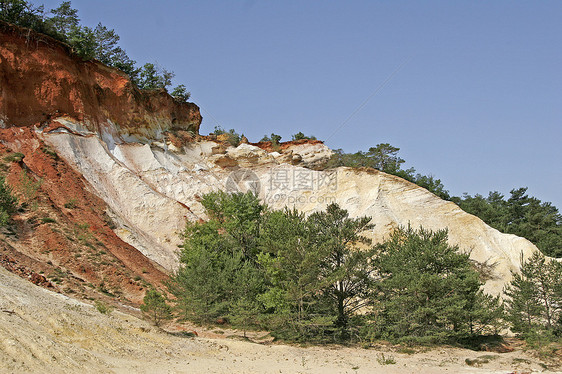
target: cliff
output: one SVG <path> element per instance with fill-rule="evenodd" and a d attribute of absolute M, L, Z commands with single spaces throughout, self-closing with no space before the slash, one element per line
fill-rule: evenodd
<path fill-rule="evenodd" d="M 4 127 L 42 124 L 62 115 L 67 115 L 81 122 L 89 130 L 97 133 L 110 132 L 116 137 L 133 138 L 144 140 L 159 138 L 165 130 L 185 130 L 197 133 L 202 119 L 198 107 L 192 103 L 181 103 L 176 101 L 163 90 L 143 91 L 133 86 L 127 76 L 118 70 L 107 67 L 96 61 L 85 61 L 72 53 L 67 45 L 47 36 L 0 21 L 0 125 Z"/>
<path fill-rule="evenodd" d="M 37 178 L 44 178 L 47 192 L 55 188 L 43 167 L 28 162 L 46 147 L 60 158 L 54 168 L 72 168 L 78 175 L 84 191 L 93 194 L 110 219 L 111 227 L 100 222 L 100 214 L 91 222 L 101 226 L 113 244 L 103 244 L 134 273 L 139 273 L 140 256 L 156 264 L 148 270 L 159 281 L 158 265 L 171 272 L 178 266 L 177 251 L 186 220 L 206 219 L 200 200 L 203 194 L 218 189 L 233 191 L 252 189 L 272 208 L 294 207 L 306 213 L 322 210 L 331 202 L 336 202 L 354 217 L 366 215 L 372 217 L 376 228 L 367 234 L 377 241 L 384 240 L 393 229 L 400 225 L 422 226 L 434 230 L 448 228 L 450 242 L 457 245 L 488 271 L 486 290 L 497 295 L 511 278 L 511 271 L 519 271 L 521 256 L 527 258 L 538 249 L 526 239 L 498 232 L 476 217 L 466 213 L 453 203 L 441 199 L 424 189 L 400 178 L 371 169 L 360 170 L 345 168 L 322 171 L 311 170 L 333 153 L 323 143 L 316 141 L 289 142 L 275 147 L 267 143 L 245 144 L 234 147 L 216 137 L 201 137 L 197 135 L 201 119 L 197 105 L 189 103 L 179 104 L 164 92 L 143 92 L 136 89 L 123 74 L 93 61 L 83 62 L 58 41 L 5 24 L 0 24 L 0 116 L 6 129 L 0 136 L 6 152 L 12 151 L 25 153 L 22 167 L 31 170 Z M 49 197 L 64 216 L 72 217 L 73 213 L 63 209 L 65 199 Z M 63 198 L 74 199 L 82 190 L 73 189 Z M 123 253 L 135 253 L 136 258 L 128 260 Z M 11 174 L 19 170 L 17 165 L 10 165 Z"/>

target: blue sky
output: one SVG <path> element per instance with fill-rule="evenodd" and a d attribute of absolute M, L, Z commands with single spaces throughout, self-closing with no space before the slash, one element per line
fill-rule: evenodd
<path fill-rule="evenodd" d="M 155 62 L 176 73 L 175 84 L 184 83 L 192 93 L 192 101 L 201 106 L 204 118 L 201 133 L 208 133 L 217 125 L 243 133 L 253 142 L 272 132 L 282 135 L 285 141 L 298 130 L 325 140 L 328 146 L 352 152 L 387 142 L 401 148 L 400 155 L 421 173 L 435 175 L 454 194 L 484 194 L 493 189 L 507 194 L 514 187 L 528 186 L 530 194 L 562 208 L 562 21 L 562 2 L 554 1 L 338 1 L 208 1 L 76 0 L 71 3 L 78 9 L 83 24 L 94 26 L 99 22 L 117 31 L 129 56 L 139 62 Z M 59 1 L 33 1 L 49 8 L 57 7 Z"/>

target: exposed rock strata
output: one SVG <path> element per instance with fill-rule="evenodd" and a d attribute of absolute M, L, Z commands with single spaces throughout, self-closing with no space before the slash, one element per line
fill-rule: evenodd
<path fill-rule="evenodd" d="M 115 138 L 150 140 L 161 138 L 163 132 L 170 130 L 188 130 L 197 133 L 201 122 L 200 110 L 194 103 L 179 103 L 163 90 L 141 91 L 134 87 L 125 74 L 115 69 L 109 68 L 95 61 L 84 61 L 79 57 L 71 53 L 68 46 L 49 37 L 5 23 L 0 20 L 0 123 L 3 127 L 14 126 L 29 126 L 47 122 L 51 118 L 60 116 L 64 114 L 77 119 L 88 129 L 101 134 L 110 133 Z"/>

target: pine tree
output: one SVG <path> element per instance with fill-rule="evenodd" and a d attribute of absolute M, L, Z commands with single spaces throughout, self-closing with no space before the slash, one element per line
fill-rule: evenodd
<path fill-rule="evenodd" d="M 469 335 L 495 320 L 494 315 L 499 313 L 498 300 L 485 297 L 480 290 L 481 283 L 478 274 L 472 267 L 468 254 L 459 253 L 459 247 L 447 245 L 447 230 L 434 232 L 421 228 L 417 231 L 410 227 L 397 229 L 388 241 L 378 246 L 380 253 L 376 261 L 376 266 L 380 280 L 375 284 L 376 292 L 375 337 L 396 340 L 405 338 L 424 341 L 441 341 Z M 490 314 L 487 308 L 491 308 L 494 313 Z"/>
<path fill-rule="evenodd" d="M 160 326 L 161 322 L 172 318 L 171 308 L 166 302 L 164 298 L 161 293 L 153 289 L 148 290 L 143 300 L 143 304 L 140 306 L 141 310 L 156 326 Z"/>
<path fill-rule="evenodd" d="M 562 265 L 558 262 L 546 259 L 542 254 L 535 252 L 523 265 L 520 273 L 513 273 L 513 279 L 504 292 L 509 297 L 506 301 L 508 315 L 514 331 L 526 334 L 538 331 L 552 331 L 561 329 L 560 320 L 562 313 Z"/>

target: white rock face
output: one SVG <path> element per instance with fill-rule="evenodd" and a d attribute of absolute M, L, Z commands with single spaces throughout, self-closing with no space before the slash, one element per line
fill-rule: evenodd
<path fill-rule="evenodd" d="M 331 151 L 322 144 L 292 146 L 289 153 L 270 153 L 251 145 L 243 144 L 236 148 L 231 147 L 217 154 L 218 144 L 208 141 L 192 143 L 180 150 L 164 143 L 152 144 L 129 143 L 119 139 L 109 139 L 91 135 L 85 136 L 62 132 L 44 133 L 44 139 L 82 174 L 101 198 L 106 201 L 120 226 L 116 231 L 121 238 L 137 248 L 149 258 L 170 270 L 177 268 L 177 248 L 186 220 L 205 219 L 204 210 L 198 200 L 203 194 L 219 189 L 226 190 L 255 188 L 261 199 L 273 208 L 294 207 L 306 213 L 321 210 L 334 201 L 347 210 L 352 217 L 371 216 L 375 225 L 373 232 L 366 233 L 376 241 L 384 240 L 395 227 L 410 225 L 415 228 L 422 226 L 434 230 L 448 228 L 450 243 L 458 245 L 462 251 L 470 252 L 471 258 L 479 262 L 495 263 L 494 278 L 486 283 L 485 290 L 494 294 L 500 293 L 504 286 L 511 278 L 510 272 L 520 269 L 520 259 L 529 257 L 538 249 L 526 239 L 498 232 L 476 217 L 466 213 L 453 203 L 444 201 L 421 187 L 394 176 L 373 170 L 369 172 L 343 168 L 332 171 L 315 171 L 286 163 L 288 154 L 294 159 L 298 156 L 306 166 L 328 156 Z"/>

